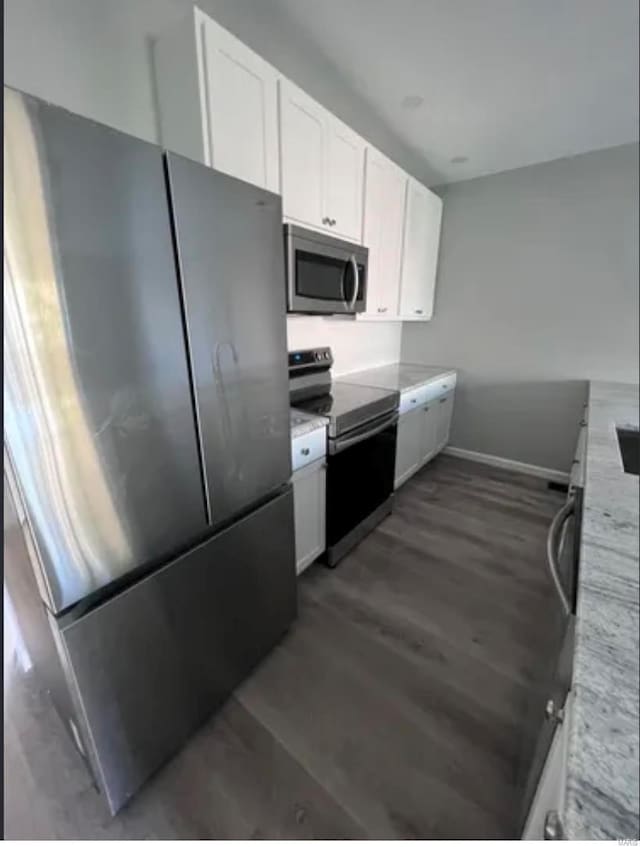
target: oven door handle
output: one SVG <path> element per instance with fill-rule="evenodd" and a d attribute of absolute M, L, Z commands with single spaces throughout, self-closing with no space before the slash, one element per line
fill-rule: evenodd
<path fill-rule="evenodd" d="M 398 421 L 399 415 L 397 411 L 388 416 L 380 423 L 376 426 L 351 437 L 345 436 L 339 439 L 329 441 L 329 451 L 331 455 L 337 454 L 381 432 Z"/>
<path fill-rule="evenodd" d="M 567 501 L 563 507 L 559 510 L 552 520 L 547 537 L 547 557 L 550 574 L 565 613 L 568 615 L 571 613 L 571 607 L 560 580 L 558 573 L 558 567 L 557 554 L 559 550 L 559 540 L 566 521 L 574 514 L 576 503 L 575 496 L 571 496 Z"/>

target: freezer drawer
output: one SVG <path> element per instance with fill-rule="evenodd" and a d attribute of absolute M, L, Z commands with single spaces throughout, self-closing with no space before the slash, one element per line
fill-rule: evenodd
<path fill-rule="evenodd" d="M 233 525 L 60 631 L 94 748 L 99 781 L 114 814 L 161 764 L 179 749 L 198 726 L 204 721 L 284 634 L 296 613 L 296 581 L 292 491 L 290 485 L 284 493 Z"/>

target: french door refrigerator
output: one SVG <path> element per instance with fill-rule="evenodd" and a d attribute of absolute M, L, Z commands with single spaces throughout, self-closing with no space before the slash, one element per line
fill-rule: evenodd
<path fill-rule="evenodd" d="M 30 656 L 113 813 L 175 751 L 281 637 L 295 616 L 296 602 L 281 204 L 280 197 L 5 87 L 5 229 L 4 233 L 5 475 L 17 519 L 5 523 L 6 582 Z"/>

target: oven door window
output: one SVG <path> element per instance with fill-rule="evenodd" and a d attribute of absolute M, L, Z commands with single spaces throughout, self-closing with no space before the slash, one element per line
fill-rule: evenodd
<path fill-rule="evenodd" d="M 328 464 L 327 487 L 327 543 L 331 547 L 366 518 L 391 495 L 393 491 L 397 430 L 397 425 L 393 424 L 381 432 L 341 452 L 331 456 Z"/>
<path fill-rule="evenodd" d="M 347 270 L 351 265 L 344 260 L 296 249 L 295 258 L 295 291 L 298 296 L 313 300 L 344 302 L 353 291 L 353 283 L 347 279 Z"/>

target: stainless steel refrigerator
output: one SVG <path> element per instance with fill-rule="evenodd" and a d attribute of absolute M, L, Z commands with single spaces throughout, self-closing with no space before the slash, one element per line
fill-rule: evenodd
<path fill-rule="evenodd" d="M 5 519 L 6 583 L 32 660 L 114 813 L 213 711 L 281 637 L 295 616 L 296 605 L 281 201 L 280 197 L 5 87 L 4 108 L 5 182 L 4 321 L 5 477 L 15 521 Z"/>

